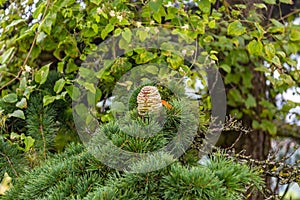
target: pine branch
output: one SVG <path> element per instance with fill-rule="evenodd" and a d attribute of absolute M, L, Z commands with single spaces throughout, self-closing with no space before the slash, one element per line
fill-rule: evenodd
<path fill-rule="evenodd" d="M 3 154 L 5 153 L 0 152 L 0 155 L 4 157 L 5 157 L 11 168 L 14 172 L 15 176 L 18 176 L 18 173 L 15 168 L 12 162 L 8 156 L 9 155 Z"/>

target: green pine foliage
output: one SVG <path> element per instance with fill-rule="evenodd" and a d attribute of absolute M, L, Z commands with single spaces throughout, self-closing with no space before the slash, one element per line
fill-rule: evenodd
<path fill-rule="evenodd" d="M 4 197 L 4 199 L 56 199 L 62 199 L 79 196 L 84 196 L 91 190 L 98 185 L 102 183 L 106 176 L 111 171 L 96 160 L 86 151 L 82 145 L 77 144 L 77 145 L 74 144 L 69 146 L 64 153 L 58 154 L 51 159 L 47 160 L 41 167 L 38 167 L 22 176 L 14 185 L 14 186 Z"/>
<path fill-rule="evenodd" d="M 190 142 L 190 135 L 177 131 L 184 127 L 188 133 L 196 130 L 186 125 L 196 119 L 193 113 L 182 115 L 182 111 L 185 106 L 185 101 L 173 100 L 171 109 L 167 110 L 166 121 L 159 132 L 151 137 L 134 137 L 123 131 L 131 130 L 131 134 L 147 133 L 159 128 L 159 124 L 149 116 L 149 120 L 142 119 L 136 115 L 136 109 L 131 110 L 124 120 L 131 119 L 132 123 L 125 129 L 122 123 L 117 121 L 112 121 L 102 126 L 94 134 L 86 149 L 82 144 L 71 144 L 63 153 L 54 155 L 53 158 L 47 159 L 43 164 L 15 180 L 14 186 L 3 198 L 7 200 L 30 199 L 101 199 L 106 200 L 117 199 L 201 199 L 205 200 L 216 199 L 230 200 L 235 199 L 243 199 L 243 193 L 250 187 L 260 188 L 262 181 L 259 174 L 245 165 L 226 158 L 220 153 L 214 153 L 206 165 L 197 164 L 197 150 L 192 147 L 179 158 L 175 157 L 185 143 Z M 122 160 L 116 158 L 118 152 L 113 151 L 112 144 L 126 151 L 141 153 L 154 152 L 149 156 L 138 159 L 131 159 L 125 155 Z M 114 165 L 121 163 L 130 164 L 122 171 L 116 170 L 102 163 L 98 159 L 104 159 Z M 174 142 L 174 148 L 168 148 L 169 152 L 159 151 L 155 152 L 168 144 L 171 140 L 179 135 L 182 141 L 178 143 Z M 140 130 L 139 125 L 149 125 L 149 129 Z M 109 139 L 112 143 L 105 143 L 104 136 Z"/>
<path fill-rule="evenodd" d="M 24 172 L 28 163 L 27 162 L 25 158 L 24 160 L 25 154 L 25 153 L 18 149 L 18 148 L 17 144 L 10 143 L 4 140 L 4 138 L 0 136 L 0 178 L 1 180 L 3 176 L 6 171 L 10 177 L 17 177 Z"/>
<path fill-rule="evenodd" d="M 160 170 L 147 173 L 141 173 L 119 172 L 111 169 L 102 164 L 98 161 L 81 145 L 73 145 L 67 148 L 65 152 L 57 155 L 47 161 L 41 166 L 36 168 L 31 172 L 26 174 L 20 178 L 11 190 L 3 197 L 7 200 L 28 199 L 83 199 L 87 200 L 98 199 L 108 200 L 117 199 L 201 199 L 206 200 L 215 199 L 222 199 L 227 200 L 238 199 L 243 199 L 243 192 L 249 187 L 253 185 L 260 187 L 262 181 L 258 173 L 243 164 L 238 163 L 231 159 L 227 159 L 221 154 L 216 154 L 208 161 L 206 165 L 200 165 L 189 167 L 182 165 L 180 162 L 176 161 L 171 165 Z M 139 168 L 152 167 L 156 164 L 173 158 L 167 155 L 156 155 L 151 158 L 137 163 L 134 167 Z"/>
<path fill-rule="evenodd" d="M 27 133 L 35 139 L 35 148 L 38 149 L 46 156 L 46 154 L 53 144 L 54 138 L 58 128 L 56 123 L 55 120 L 56 113 L 52 106 L 43 107 L 42 100 L 42 95 L 37 95 L 33 97 L 30 100 L 28 107 L 26 111 L 27 116 L 26 123 Z"/>

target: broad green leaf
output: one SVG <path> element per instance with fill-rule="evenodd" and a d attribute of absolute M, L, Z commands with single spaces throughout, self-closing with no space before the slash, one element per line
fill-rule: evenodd
<path fill-rule="evenodd" d="M 54 86 L 54 92 L 58 93 L 61 92 L 65 84 L 65 80 L 62 78 L 58 80 L 57 80 Z"/>
<path fill-rule="evenodd" d="M 23 108 L 27 108 L 27 102 L 26 98 L 22 98 L 19 102 L 16 103 L 16 107 L 23 109 Z"/>
<path fill-rule="evenodd" d="M 254 6 L 258 8 L 267 10 L 267 6 L 263 3 L 254 3 Z"/>
<path fill-rule="evenodd" d="M 261 128 L 264 130 L 266 130 L 273 136 L 275 136 L 277 131 L 277 127 L 270 121 L 263 119 L 261 124 Z"/>
<path fill-rule="evenodd" d="M 293 4 L 293 0 L 278 0 L 282 3 L 288 4 L 292 5 Z"/>
<path fill-rule="evenodd" d="M 89 2 L 96 4 L 97 6 L 103 1 L 101 0 L 92 0 Z"/>
<path fill-rule="evenodd" d="M 167 13 L 166 20 L 177 18 L 176 17 L 178 11 L 178 8 L 171 6 L 170 5 L 167 9 Z"/>
<path fill-rule="evenodd" d="M 214 29 L 216 24 L 216 21 L 215 20 L 211 20 L 208 24 L 209 28 Z"/>
<path fill-rule="evenodd" d="M 230 35 L 235 36 L 239 36 L 245 33 L 246 32 L 246 28 L 244 27 L 243 26 L 241 22 L 237 20 L 229 24 L 228 28 L 227 29 L 227 34 Z"/>
<path fill-rule="evenodd" d="M 73 61 L 69 61 L 67 64 L 67 66 L 65 72 L 68 74 L 77 70 L 78 68 L 78 67 Z"/>
<path fill-rule="evenodd" d="M 52 26 L 55 24 L 56 20 L 56 18 L 57 14 L 55 12 L 52 12 L 48 13 L 43 21 L 40 26 L 41 31 L 42 30 L 49 35 L 51 35 Z"/>
<path fill-rule="evenodd" d="M 207 36 L 202 40 L 206 43 L 209 43 L 213 41 L 214 40 L 213 36 L 209 35 Z"/>
<path fill-rule="evenodd" d="M 162 5 L 162 0 L 150 0 L 152 1 L 148 1 L 150 2 L 148 3 L 151 10 L 151 11 L 158 12 L 160 8 Z"/>
<path fill-rule="evenodd" d="M 14 117 L 22 119 L 25 119 L 25 116 L 23 111 L 21 110 L 16 110 L 12 113 L 8 114 L 8 117 Z"/>
<path fill-rule="evenodd" d="M 233 95 L 231 96 L 233 97 L 237 100 L 242 100 L 242 97 L 239 91 L 240 90 L 238 90 L 234 88 L 235 89 L 232 89 L 228 92 Z"/>
<path fill-rule="evenodd" d="M 53 7 L 55 7 L 57 11 L 64 7 L 70 6 L 72 4 L 76 2 L 76 0 L 57 0 L 53 2 L 55 2 L 55 3 Z"/>
<path fill-rule="evenodd" d="M 252 88 L 252 86 L 253 86 L 251 81 L 253 76 L 252 75 L 252 74 L 249 69 L 250 68 L 245 68 L 245 70 L 242 74 L 241 76 L 242 78 L 242 83 L 244 88 Z"/>
<path fill-rule="evenodd" d="M 37 44 L 43 41 L 47 36 L 44 32 L 40 32 L 37 37 Z"/>
<path fill-rule="evenodd" d="M 126 110 L 126 105 L 125 107 L 124 103 L 115 101 L 113 101 L 111 106 L 111 110 L 114 112 L 125 112 Z"/>
<path fill-rule="evenodd" d="M 90 79 L 94 77 L 95 76 L 95 72 L 92 70 L 87 68 L 81 67 L 79 69 L 79 73 L 80 77 L 82 77 L 86 79 Z"/>
<path fill-rule="evenodd" d="M 80 92 L 79 88 L 78 87 L 74 87 L 73 85 L 69 86 L 65 86 L 65 88 L 68 94 L 72 99 L 73 100 L 78 100 L 78 97 L 79 99 L 81 93 Z"/>
<path fill-rule="evenodd" d="M 126 41 L 128 43 L 132 42 L 131 41 L 132 33 L 130 29 L 129 28 L 125 28 L 125 30 L 122 34 L 122 36 Z"/>
<path fill-rule="evenodd" d="M 101 31 L 101 38 L 104 39 L 105 39 L 110 32 L 114 30 L 114 26 L 111 24 L 107 24 L 105 28 Z"/>
<path fill-rule="evenodd" d="M 25 90 L 27 86 L 27 81 L 26 77 L 24 77 L 20 80 L 20 84 L 19 87 L 21 90 Z"/>
<path fill-rule="evenodd" d="M 281 51 L 276 51 L 276 54 L 283 58 L 287 57 L 286 56 L 285 52 Z"/>
<path fill-rule="evenodd" d="M 246 99 L 245 104 L 246 108 L 248 109 L 252 107 L 256 107 L 257 103 L 256 105 L 256 101 L 252 94 L 248 94 L 248 98 Z"/>
<path fill-rule="evenodd" d="M 269 43 L 265 45 L 264 48 L 266 54 L 268 59 L 272 59 L 275 55 L 276 51 L 274 45 L 271 43 Z"/>
<path fill-rule="evenodd" d="M 263 28 L 259 23 L 255 23 L 255 25 L 257 29 L 258 35 L 258 39 L 261 39 L 263 36 L 265 32 Z"/>
<path fill-rule="evenodd" d="M 213 60 L 219 61 L 218 60 L 218 59 L 216 55 L 212 54 L 211 56 L 210 54 L 210 58 Z"/>
<path fill-rule="evenodd" d="M 260 126 L 259 122 L 257 120 L 253 120 L 252 123 L 252 128 L 254 129 L 258 129 Z"/>
<path fill-rule="evenodd" d="M 13 52 L 15 48 L 13 47 L 12 47 L 8 49 L 0 56 L 0 63 L 2 64 L 7 63 L 10 59 Z"/>
<path fill-rule="evenodd" d="M 240 74 L 229 73 L 227 74 L 226 75 L 225 80 L 224 80 L 226 84 L 231 83 L 233 83 L 238 84 L 240 80 L 241 77 Z"/>
<path fill-rule="evenodd" d="M 142 42 L 147 38 L 148 34 L 149 33 L 143 30 L 138 29 L 136 33 L 136 34 Z"/>
<path fill-rule="evenodd" d="M 88 111 L 87 107 L 82 103 L 79 104 L 75 106 L 75 110 L 78 115 L 83 117 L 87 115 Z"/>
<path fill-rule="evenodd" d="M 300 29 L 294 28 L 295 27 L 291 28 L 290 39 L 292 41 L 300 41 Z"/>
<path fill-rule="evenodd" d="M 274 19 L 270 19 L 272 23 L 274 26 L 271 26 L 268 30 L 268 32 L 274 33 L 277 32 L 283 33 L 285 30 L 285 28 L 283 24 L 278 21 Z"/>
<path fill-rule="evenodd" d="M 276 4 L 276 0 L 263 0 L 265 3 L 270 4 Z"/>
<path fill-rule="evenodd" d="M 13 103 L 17 102 L 18 98 L 17 100 L 17 95 L 14 93 L 10 93 L 6 95 L 1 99 L 5 102 L 8 103 Z"/>
<path fill-rule="evenodd" d="M 268 68 L 264 66 L 262 66 L 254 68 L 255 71 L 258 71 L 266 73 L 270 73 L 270 72 Z"/>
<path fill-rule="evenodd" d="M 49 66 L 50 68 L 51 63 L 48 64 L 44 66 L 39 70 L 37 72 L 35 75 L 35 77 L 34 77 L 36 82 L 42 85 L 43 84 L 46 82 L 48 76 L 49 70 Z"/>
<path fill-rule="evenodd" d="M 39 45 L 35 45 L 32 49 L 32 51 L 30 55 L 31 59 L 36 59 L 40 54 L 42 50 L 40 46 Z"/>
<path fill-rule="evenodd" d="M 30 136 L 28 136 L 24 138 L 25 150 L 24 148 L 25 152 L 29 151 L 30 148 L 33 147 L 35 140 Z"/>
<path fill-rule="evenodd" d="M 272 59 L 272 63 L 276 65 L 277 66 L 281 66 L 281 62 L 278 56 L 274 56 Z"/>
<path fill-rule="evenodd" d="M 57 68 L 58 72 L 63 73 L 64 71 L 64 62 L 60 62 L 57 64 Z M 83 54 L 82 53 L 82 55 L 83 55 Z"/>
<path fill-rule="evenodd" d="M 45 1 L 40 1 L 38 5 L 37 3 L 38 6 L 34 11 L 32 14 L 33 18 L 36 19 L 40 16 L 38 15 L 42 15 L 43 11 L 43 10 L 45 7 L 47 2 Z"/>
<path fill-rule="evenodd" d="M 51 103 L 55 101 L 56 99 L 56 97 L 54 96 L 47 95 L 43 97 L 43 106 L 46 106 Z"/>
<path fill-rule="evenodd" d="M 23 22 L 27 23 L 26 22 L 26 20 L 24 19 L 17 19 L 19 20 L 15 20 L 11 22 L 7 27 L 6 25 L 6 29 L 8 29 L 17 25 Z"/>
<path fill-rule="evenodd" d="M 121 28 L 118 28 L 114 30 L 114 36 L 118 36 L 123 32 Z"/>
<path fill-rule="evenodd" d="M 84 82 L 83 85 L 85 88 L 94 94 L 96 93 L 96 89 L 94 85 L 94 84 L 86 82 Z"/>
<path fill-rule="evenodd" d="M 96 101 L 95 98 L 95 94 L 94 94 L 89 91 L 87 94 L 88 105 L 93 106 L 95 106 Z"/>
<path fill-rule="evenodd" d="M 231 71 L 231 67 L 230 66 L 226 64 L 222 64 L 221 66 L 220 64 L 220 68 L 222 68 L 225 72 L 230 73 Z"/>
<path fill-rule="evenodd" d="M 137 57 L 136 62 L 137 64 L 141 64 L 149 62 L 149 61 L 154 59 L 158 56 L 157 55 L 147 51 L 142 53 Z"/>
<path fill-rule="evenodd" d="M 156 22 L 161 23 L 161 16 L 159 12 L 155 12 L 152 16 L 153 18 Z"/>
<path fill-rule="evenodd" d="M 83 37 L 95 37 L 97 34 L 93 28 L 85 28 L 81 31 L 83 32 L 81 33 Z M 97 30 L 98 32 L 98 29 Z"/>
<path fill-rule="evenodd" d="M 144 70 L 149 73 L 152 74 L 157 74 L 159 71 L 160 70 L 156 67 L 158 66 L 150 65 L 148 66 L 144 69 Z"/>
<path fill-rule="evenodd" d="M 98 25 L 96 24 L 92 24 L 92 28 L 95 33 L 97 34 L 98 32 Z"/>
<path fill-rule="evenodd" d="M 207 14 L 210 13 L 211 9 L 211 4 L 209 0 L 202 0 L 198 2 L 198 5 L 200 9 L 202 12 Z"/>
<path fill-rule="evenodd" d="M 13 132 L 10 133 L 10 138 L 14 140 L 17 139 L 21 138 L 19 137 L 21 136 L 17 133 Z"/>
<path fill-rule="evenodd" d="M 129 46 L 127 41 L 123 38 L 122 37 L 119 41 L 119 48 L 124 49 L 126 50 L 128 47 Z"/>
<path fill-rule="evenodd" d="M 253 40 L 247 45 L 247 49 L 250 54 L 250 55 L 254 56 L 258 56 L 262 55 L 263 49 L 263 43 L 262 45 L 261 41 Z"/>

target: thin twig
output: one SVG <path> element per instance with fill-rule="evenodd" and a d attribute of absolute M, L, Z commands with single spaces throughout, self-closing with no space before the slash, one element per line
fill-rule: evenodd
<path fill-rule="evenodd" d="M 43 125 L 40 125 L 39 129 L 42 137 L 43 142 L 43 146 L 44 150 L 43 153 L 45 160 L 46 158 L 46 139 L 45 138 L 43 129 Z"/>
<path fill-rule="evenodd" d="M 4 156 L 8 162 L 11 167 L 11 168 L 14 172 L 17 177 L 18 177 L 18 173 L 17 172 L 13 166 L 12 162 L 11 161 L 7 155 L 3 153 L 0 152 L 0 155 Z"/>
<path fill-rule="evenodd" d="M 290 184 L 292 183 L 289 183 L 286 188 L 281 198 L 279 199 L 281 200 L 285 199 L 285 197 L 287 193 L 289 190 Z"/>

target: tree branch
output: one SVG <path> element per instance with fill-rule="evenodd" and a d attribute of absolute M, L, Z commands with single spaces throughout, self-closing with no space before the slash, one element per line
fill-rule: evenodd
<path fill-rule="evenodd" d="M 300 140 L 300 127 L 298 125 L 294 124 L 289 124 L 282 122 L 277 121 L 275 122 L 274 123 L 277 128 L 277 131 L 276 136 L 283 137 L 289 137 L 293 139 Z"/>

